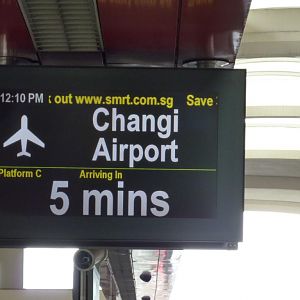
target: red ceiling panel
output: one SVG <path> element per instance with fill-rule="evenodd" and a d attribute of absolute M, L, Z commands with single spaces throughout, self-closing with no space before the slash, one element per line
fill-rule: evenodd
<path fill-rule="evenodd" d="M 108 65 L 131 65 L 135 64 L 143 66 L 167 66 L 172 67 L 193 60 L 203 60 L 218 59 L 234 62 L 242 35 L 251 0 L 97 0 L 100 21 L 104 45 L 104 62 Z M 37 60 L 37 56 L 24 20 L 16 0 L 0 0 L 0 56 L 16 56 Z M 94 65 L 101 65 L 102 61 L 93 59 L 86 53 L 76 53 L 76 57 L 70 53 L 49 53 L 41 55 L 44 64 L 67 64 Z"/>
<path fill-rule="evenodd" d="M 179 46 L 178 65 L 191 60 L 206 60 L 215 59 L 226 60 L 230 62 L 234 62 L 237 52 L 243 31 L 251 0 L 184 0 L 182 3 L 182 10 L 180 26 Z"/>
<path fill-rule="evenodd" d="M 0 63 L 6 63 L 6 57 L 13 57 L 24 58 L 19 60 L 20 63 L 26 63 L 26 59 L 37 61 L 36 53 L 29 33 L 22 15 L 17 3 L 17 0 L 0 0 L 0 59 L 1 57 Z"/>
<path fill-rule="evenodd" d="M 157 65 L 174 66 L 177 31 L 179 0 L 98 0 L 98 6 L 106 59 L 107 64 L 126 64 Z"/>

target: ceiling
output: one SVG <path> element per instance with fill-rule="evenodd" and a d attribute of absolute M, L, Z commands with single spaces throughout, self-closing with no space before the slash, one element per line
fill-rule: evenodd
<path fill-rule="evenodd" d="M 292 125 L 288 125 L 285 120 L 283 125 L 277 127 L 278 139 L 285 137 L 280 135 L 279 130 L 283 128 L 296 131 L 299 126 L 300 110 L 299 97 L 295 95 L 296 87 L 300 82 L 300 59 L 300 29 L 299 24 L 300 8 L 291 7 L 287 8 L 283 7 L 279 8 L 274 8 L 250 10 L 238 55 L 237 67 L 248 67 L 247 118 L 274 118 L 278 119 L 287 118 L 291 120 Z M 299 205 L 300 199 L 299 195 L 300 189 L 300 149 L 297 145 L 293 148 L 281 149 L 256 149 L 246 150 L 246 188 L 245 199 L 246 209 L 255 209 L 294 212 L 300 212 Z M 256 90 L 252 84 L 255 80 L 263 82 L 264 78 L 272 78 L 273 85 L 267 83 Z M 271 99 L 275 97 L 280 94 L 282 99 L 280 103 L 273 103 Z M 268 104 L 266 100 L 268 96 L 270 100 Z M 295 145 L 297 140 L 294 134 Z M 267 104 L 259 104 L 260 101 Z M 252 100 L 256 104 L 251 104 Z M 287 81 L 288 86 L 284 83 Z"/>
<path fill-rule="evenodd" d="M 275 8 L 250 10 L 243 37 L 242 36 L 251 0 L 159 0 L 101 0 L 95 1 L 87 7 L 87 0 L 70 1 L 70 7 L 55 6 L 55 1 L 34 1 L 0 0 L 0 64 L 81 65 L 102 66 L 199 67 L 213 66 L 232 67 L 235 62 L 237 67 L 247 67 L 249 85 L 267 75 L 285 80 L 292 76 L 299 85 L 300 69 L 279 69 L 279 63 L 289 61 L 294 65 L 300 64 L 300 8 Z M 266 148 L 262 149 L 250 147 L 246 151 L 245 174 L 245 198 L 246 209 L 283 211 L 300 213 L 300 148 L 292 150 Z M 125 286 L 118 286 L 124 299 L 139 299 L 146 294 L 157 300 L 168 299 L 171 290 L 180 256 L 176 251 L 138 250 L 121 252 L 119 254 L 125 262 L 113 264 L 113 271 L 120 280 L 130 279 L 130 284 L 134 283 L 135 289 L 128 294 Z M 260 105 L 256 103 L 263 93 L 257 89 L 256 93 L 249 91 L 247 95 L 247 117 L 253 119 L 270 118 L 299 120 L 300 115 L 299 95 L 294 95 L 298 100 L 293 105 L 277 104 Z M 148 285 L 139 279 L 140 273 L 146 269 L 152 271 L 153 279 Z M 275 68 L 259 69 L 262 63 L 273 62 L 275 58 Z M 89 12 L 93 24 L 87 19 L 83 25 L 81 14 L 85 11 Z M 90 41 L 84 45 L 78 42 L 84 34 Z M 76 31 L 77 26 L 87 26 L 87 31 L 82 33 Z M 113 253 L 111 261 L 118 261 L 118 253 Z M 270 95 L 279 87 L 274 86 L 267 91 Z M 295 123 L 291 128 L 300 128 Z M 249 138 L 253 128 L 249 129 Z M 127 267 L 132 263 L 133 269 Z M 112 279 L 108 275 L 107 282 Z M 283 128 L 289 127 L 284 123 Z M 54 18 L 53 24 L 49 23 Z"/>
<path fill-rule="evenodd" d="M 263 9 L 251 10 L 248 18 L 241 46 L 238 54 L 238 58 L 248 58 L 271 57 L 299 57 L 300 51 L 300 29 L 299 24 L 300 12 L 300 8 L 274 8 L 272 9 Z"/>
<path fill-rule="evenodd" d="M 100 65 L 109 66 L 116 65 L 163 66 L 168 67 L 181 66 L 189 61 L 200 60 L 221 60 L 232 64 L 235 60 L 249 7 L 250 0 L 227 0 L 226 2 L 213 0 L 117 0 L 77 0 L 67 2 L 48 0 L 44 1 L 28 0 L 1 0 L 0 5 L 0 56 L 19 58 L 18 63 L 34 62 L 45 65 Z"/>

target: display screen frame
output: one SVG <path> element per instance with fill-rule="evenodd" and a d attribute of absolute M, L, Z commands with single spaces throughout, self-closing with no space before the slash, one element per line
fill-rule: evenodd
<path fill-rule="evenodd" d="M 216 89 L 222 90 L 222 95 L 227 102 L 218 106 L 217 197 L 217 203 L 216 218 L 142 218 L 127 218 L 121 222 L 116 218 L 107 218 L 101 222 L 101 230 L 96 217 L 85 222 L 82 217 L 64 216 L 57 218 L 45 216 L 1 216 L 0 223 L 0 247 L 55 247 L 60 246 L 67 247 L 88 247 L 173 248 L 235 248 L 237 242 L 242 241 L 242 231 L 244 203 L 245 115 L 246 70 L 196 69 L 161 69 L 131 68 L 87 68 L 41 67 L 0 67 L 0 89 L 11 89 L 15 84 L 19 88 L 26 87 L 26 81 L 29 85 L 31 70 L 53 74 L 62 69 L 61 76 L 81 70 L 91 77 L 96 72 L 119 72 L 123 74 L 142 73 L 147 74 L 145 78 L 158 75 L 166 77 L 167 72 L 185 72 L 213 80 Z M 24 76 L 28 72 L 28 79 Z"/>

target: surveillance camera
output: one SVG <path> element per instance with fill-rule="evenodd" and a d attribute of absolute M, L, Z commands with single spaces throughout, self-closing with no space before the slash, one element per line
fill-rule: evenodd
<path fill-rule="evenodd" d="M 93 255 L 89 250 L 85 249 L 81 249 L 77 251 L 74 256 L 74 264 L 77 269 L 81 271 L 87 271 L 91 270 L 94 266 L 95 264 L 95 260 Z"/>
<path fill-rule="evenodd" d="M 150 296 L 144 296 L 140 299 L 145 300 L 151 300 Z"/>
<path fill-rule="evenodd" d="M 107 251 L 102 249 L 101 250 L 97 250 L 79 249 L 74 255 L 74 267 L 80 271 L 88 271 L 92 269 L 97 263 L 102 261 L 106 259 L 107 257 Z"/>

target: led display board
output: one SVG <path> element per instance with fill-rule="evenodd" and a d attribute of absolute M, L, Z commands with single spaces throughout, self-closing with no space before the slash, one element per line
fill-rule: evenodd
<path fill-rule="evenodd" d="M 18 246 L 43 245 L 54 246 L 199 247 L 207 245 L 226 247 L 242 240 L 244 141 L 245 73 L 241 70 L 222 70 L 106 68 L 22 67 L 0 67 L 0 244 L 6 246 Z"/>

